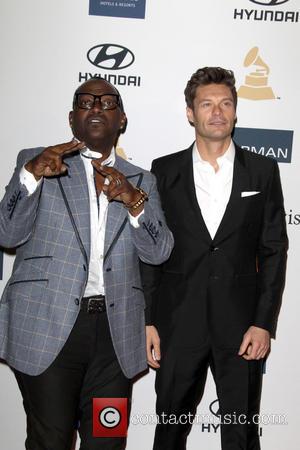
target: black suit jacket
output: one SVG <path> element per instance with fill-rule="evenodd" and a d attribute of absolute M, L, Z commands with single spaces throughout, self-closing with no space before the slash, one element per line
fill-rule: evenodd
<path fill-rule="evenodd" d="M 285 277 L 286 255 L 288 243 L 286 234 L 285 215 L 278 166 L 275 160 L 245 151 L 237 146 L 234 164 L 232 192 L 224 216 L 213 240 L 208 232 L 197 201 L 194 184 L 192 160 L 193 145 L 188 149 L 154 160 L 152 166 L 152 171 L 157 178 L 159 191 L 168 226 L 174 234 L 175 245 L 169 260 L 159 267 L 142 265 L 141 270 L 147 304 L 147 323 L 156 325 L 163 341 L 173 332 L 180 342 L 189 345 L 198 345 L 209 336 L 217 345 L 227 347 L 239 347 L 244 333 L 251 324 L 269 330 L 274 337 Z M 260 193 L 250 196 L 241 196 L 244 191 L 255 191 Z"/>

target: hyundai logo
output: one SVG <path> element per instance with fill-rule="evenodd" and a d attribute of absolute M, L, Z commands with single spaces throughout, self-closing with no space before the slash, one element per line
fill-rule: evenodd
<path fill-rule="evenodd" d="M 219 400 L 217 399 L 215 400 L 209 405 L 209 409 L 210 411 L 214 416 L 219 418 L 220 416 L 219 404 Z"/>
<path fill-rule="evenodd" d="M 267 0 L 263 1 L 253 0 L 249 0 L 252 2 L 260 5 L 269 6 L 276 6 L 285 3 L 290 0 Z"/>
<path fill-rule="evenodd" d="M 94 65 L 99 68 L 110 70 L 118 70 L 126 68 L 133 64 L 135 58 L 133 52 L 125 47 L 120 45 L 112 44 L 101 44 L 91 48 L 88 52 L 87 55 L 88 60 Z"/>

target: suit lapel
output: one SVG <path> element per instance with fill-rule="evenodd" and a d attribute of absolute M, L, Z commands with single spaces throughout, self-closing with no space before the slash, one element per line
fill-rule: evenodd
<path fill-rule="evenodd" d="M 79 153 L 71 157 L 65 159 L 65 161 L 68 166 L 68 171 L 67 175 L 58 178 L 60 187 L 77 239 L 82 252 L 87 260 L 89 259 L 90 251 L 90 205 L 88 187 L 85 169 Z"/>
<path fill-rule="evenodd" d="M 206 241 L 211 242 L 211 238 L 202 215 L 201 210 L 198 203 L 195 186 L 193 168 L 193 159 L 192 155 L 194 143 L 192 146 L 184 153 L 183 164 L 179 168 L 182 181 L 182 186 L 179 188 L 183 190 L 183 200 L 188 209 L 187 214 L 192 215 L 192 219 L 190 222 L 190 227 L 195 226 L 195 230 L 198 235 L 199 230 Z"/>
<path fill-rule="evenodd" d="M 106 228 L 105 232 L 104 257 L 104 262 L 108 258 L 121 234 L 128 220 L 128 211 L 121 202 L 115 201 L 109 202 L 107 217 Z M 121 158 L 116 155 L 116 162 L 114 166 L 115 168 L 125 175 L 128 180 L 134 185 L 140 187 L 143 177 L 143 172 L 138 172 L 133 166 L 133 170 L 130 170 L 131 168 L 129 164 Z"/>
<path fill-rule="evenodd" d="M 224 239 L 226 236 L 234 230 L 237 223 L 237 219 L 241 211 L 241 192 L 249 190 L 249 186 L 250 182 L 249 177 L 245 164 L 244 151 L 237 147 L 235 156 L 233 174 L 232 189 L 230 197 L 224 214 L 218 229 L 214 238 L 214 242 L 217 243 Z"/>

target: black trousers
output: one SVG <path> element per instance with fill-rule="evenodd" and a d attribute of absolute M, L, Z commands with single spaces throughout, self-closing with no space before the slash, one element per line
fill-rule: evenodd
<path fill-rule="evenodd" d="M 27 450 L 71 450 L 74 436 L 74 430 L 78 428 L 81 440 L 80 450 L 117 450 L 124 449 L 126 444 L 125 438 L 92 437 L 92 398 L 99 398 L 130 397 L 131 383 L 123 374 L 118 363 L 112 344 L 106 312 L 91 314 L 81 311 L 65 345 L 55 360 L 48 369 L 38 376 L 30 376 L 14 370 L 23 398 L 24 407 L 27 417 L 27 437 L 25 445 Z"/>
<path fill-rule="evenodd" d="M 260 403 L 262 376 L 262 361 L 247 361 L 237 355 L 239 349 L 223 349 L 214 347 L 208 340 L 200 345 L 180 346 L 179 341 L 170 339 L 167 348 L 163 348 L 161 366 L 157 371 L 156 382 L 157 404 L 157 413 L 160 419 L 156 429 L 153 450 L 185 450 L 187 437 L 190 431 L 195 413 L 204 391 L 208 367 L 210 367 L 215 381 L 220 408 L 222 450 L 260 450 L 257 420 Z M 201 441 L 198 446 L 201 448 Z"/>

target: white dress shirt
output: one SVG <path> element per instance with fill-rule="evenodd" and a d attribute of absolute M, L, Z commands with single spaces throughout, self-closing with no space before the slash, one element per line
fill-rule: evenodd
<path fill-rule="evenodd" d="M 88 279 L 85 291 L 84 296 L 88 296 L 100 294 L 105 294 L 103 275 L 104 241 L 108 206 L 109 203 L 105 195 L 102 191 L 97 199 L 94 177 L 94 170 L 91 162 L 93 159 L 101 157 L 98 152 L 94 152 L 86 148 L 81 153 L 82 160 L 84 164 L 87 178 L 90 202 L 90 226 L 91 230 L 90 253 Z M 115 164 L 115 152 L 113 150 L 108 158 L 102 163 L 111 167 Z"/>
<path fill-rule="evenodd" d="M 235 148 L 232 140 L 229 147 L 221 157 L 217 158 L 219 168 L 217 173 L 210 163 L 202 159 L 195 143 L 193 149 L 193 166 L 194 180 L 197 199 L 204 221 L 212 239 L 214 238 L 225 212 L 230 196 L 232 188 L 233 172 L 233 167 L 235 155 Z"/>
<path fill-rule="evenodd" d="M 85 168 L 88 185 L 89 196 L 90 200 L 90 224 L 91 230 L 90 253 L 88 279 L 85 291 L 84 296 L 90 296 L 100 294 L 105 295 L 105 291 L 103 275 L 104 243 L 108 207 L 109 203 L 105 194 L 101 192 L 97 200 L 97 196 L 94 178 L 94 170 L 91 161 L 94 159 L 99 159 L 102 155 L 86 148 L 81 151 L 81 157 Z M 20 182 L 27 188 L 29 196 L 35 191 L 42 180 L 36 181 L 35 177 L 23 167 L 20 172 Z M 111 167 L 115 164 L 115 150 L 113 149 L 107 159 L 102 163 Z M 139 227 L 138 219 L 144 212 L 135 217 L 128 213 L 130 224 L 135 228 Z"/>

